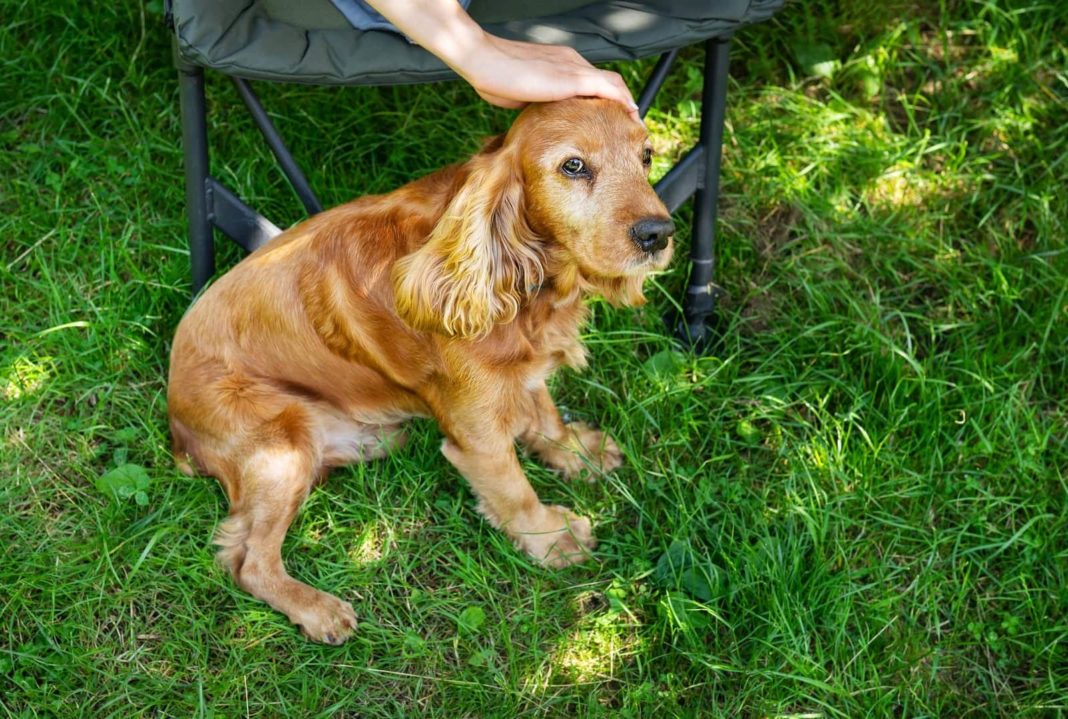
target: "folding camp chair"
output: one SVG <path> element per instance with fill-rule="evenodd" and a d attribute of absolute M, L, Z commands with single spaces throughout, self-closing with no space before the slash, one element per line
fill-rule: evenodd
<path fill-rule="evenodd" d="M 193 291 L 198 291 L 215 272 L 213 230 L 217 228 L 249 252 L 280 232 L 279 228 L 250 207 L 209 173 L 207 129 L 203 68 L 211 68 L 229 76 L 309 215 L 323 209 L 250 85 L 249 79 L 332 85 L 391 85 L 440 81 L 456 77 L 437 58 L 394 32 L 355 30 L 328 0 L 168 0 L 165 9 L 168 25 L 174 32 L 176 61 L 179 71 Z M 488 32 L 507 38 L 572 46 L 593 63 L 661 55 L 637 103 L 644 117 L 682 48 L 702 41 L 706 47 L 699 142 L 656 184 L 656 190 L 672 213 L 690 197 L 695 196 L 690 275 L 681 317 L 671 318 L 672 332 L 688 343 L 702 344 L 708 337 L 707 321 L 714 310 L 719 290 L 713 281 L 715 227 L 725 109 L 730 35 L 743 26 L 769 18 L 786 0 L 666 0 L 645 3 L 618 0 L 542 0 L 536 3 L 519 0 L 473 0 L 468 11 Z"/>

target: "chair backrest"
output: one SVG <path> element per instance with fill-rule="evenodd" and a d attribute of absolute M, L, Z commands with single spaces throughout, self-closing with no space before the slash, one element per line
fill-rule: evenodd
<path fill-rule="evenodd" d="M 432 55 L 395 32 L 355 30 L 329 0 L 172 0 L 172 13 L 179 60 L 246 78 L 319 84 L 384 85 L 429 82 L 453 78 L 452 72 Z M 593 62 L 634 59 L 657 54 L 712 38 L 729 36 L 741 26 L 768 18 L 785 0 L 661 0 L 643 3 L 624 0 L 472 0 L 469 11 L 488 31 L 502 37 L 571 46 Z"/>
<path fill-rule="evenodd" d="M 312 30 L 320 30 L 324 29 L 343 30 L 351 29 L 348 21 L 334 5 L 328 0 L 303 0 L 297 3 L 290 0 L 261 0 L 259 4 L 262 12 L 267 17 L 294 27 Z"/>

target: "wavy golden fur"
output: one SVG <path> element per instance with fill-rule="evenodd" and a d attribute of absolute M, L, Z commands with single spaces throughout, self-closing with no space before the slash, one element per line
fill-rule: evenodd
<path fill-rule="evenodd" d="M 329 643 L 344 642 L 356 624 L 350 604 L 289 577 L 279 551 L 288 526 L 316 480 L 334 466 L 376 458 L 404 443 L 403 422 L 413 416 L 434 417 L 445 436 L 442 452 L 469 482 L 485 517 L 537 560 L 556 567 L 583 559 L 595 545 L 589 522 L 562 507 L 543 505 L 524 476 L 515 452 L 515 441 L 569 478 L 590 465 L 606 472 L 621 464 L 621 452 L 609 437 L 580 423 L 563 423 L 544 383 L 557 366 L 584 367 L 586 356 L 578 336 L 586 314 L 582 299 L 595 292 L 622 306 L 642 303 L 641 280 L 670 260 L 670 218 L 647 182 L 648 142 L 644 128 L 613 102 L 578 99 L 528 107 L 509 130 L 466 163 L 450 166 L 386 195 L 364 197 L 304 221 L 256 251 L 211 286 L 180 322 L 172 348 L 168 398 L 174 453 L 181 469 L 217 476 L 231 503 L 230 515 L 216 534 L 220 560 L 241 587 L 287 615 L 309 638 Z"/>

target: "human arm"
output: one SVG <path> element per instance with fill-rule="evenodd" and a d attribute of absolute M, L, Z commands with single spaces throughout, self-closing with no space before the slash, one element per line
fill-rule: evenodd
<path fill-rule="evenodd" d="M 637 117 L 637 107 L 627 86 L 618 74 L 596 68 L 570 47 L 529 43 L 504 39 L 485 32 L 455 0 L 367 0 L 369 4 L 412 40 L 436 56 L 474 87 L 481 97 L 492 104 L 516 109 L 530 102 L 547 102 L 577 96 L 596 96 L 621 102 Z"/>

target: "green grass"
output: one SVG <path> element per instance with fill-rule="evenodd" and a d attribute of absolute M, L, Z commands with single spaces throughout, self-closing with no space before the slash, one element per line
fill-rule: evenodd
<path fill-rule="evenodd" d="M 293 574 L 353 602 L 362 625 L 342 649 L 309 645 L 285 619 L 237 590 L 213 563 L 210 534 L 227 509 L 214 481 L 179 476 L 169 460 L 164 395 L 168 342 L 188 300 L 177 88 L 161 18 L 134 4 L 4 1 L 0 50 L 0 715 L 15 717 L 243 716 L 1008 717 L 1068 715 L 1068 359 L 1068 34 L 1068 12 L 1057 2 L 797 3 L 735 42 L 725 154 L 718 280 L 728 292 L 718 317 L 722 340 L 708 357 L 673 353 L 659 320 L 685 281 L 683 263 L 657 280 L 647 309 L 623 312 L 595 303 L 589 372 L 557 376 L 553 388 L 562 408 L 612 430 L 628 457 L 626 468 L 598 483 L 567 485 L 531 462 L 526 467 L 542 497 L 593 517 L 601 544 L 594 564 L 557 573 L 534 567 L 478 516 L 464 483 L 440 455 L 437 428 L 418 422 L 407 449 L 384 461 L 337 472 L 299 514 L 283 551 Z M 385 190 L 468 154 L 510 120 L 457 83 L 428 88 L 335 90 L 260 86 L 261 93 L 325 203 Z M 302 216 L 224 79 L 211 78 L 213 170 L 283 225 Z M 649 121 L 663 167 L 696 136 L 700 52 L 690 51 Z M 124 462 L 146 467 L 151 483 L 142 500 L 114 501 L 96 490 L 96 479 Z M 623 70 L 635 89 L 649 63 Z"/>

